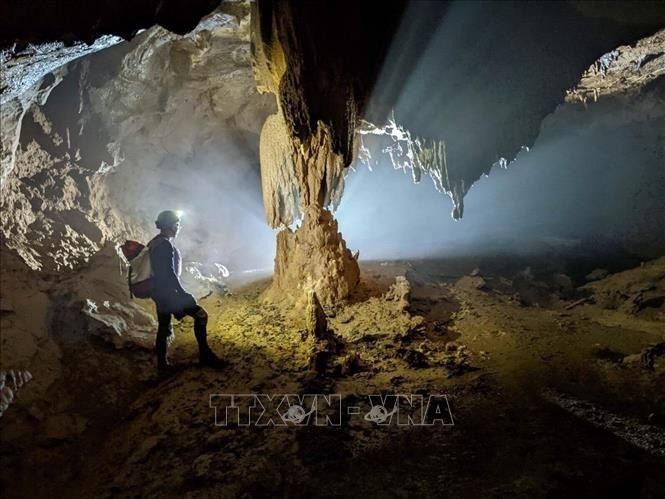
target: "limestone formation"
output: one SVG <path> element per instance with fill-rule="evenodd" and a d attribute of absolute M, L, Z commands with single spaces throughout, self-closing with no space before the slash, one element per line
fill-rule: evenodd
<path fill-rule="evenodd" d="M 302 224 L 295 232 L 287 228 L 277 235 L 277 251 L 273 281 L 271 286 L 263 296 L 269 300 L 278 302 L 291 297 L 302 304 L 308 292 L 315 292 L 324 306 L 329 306 L 349 296 L 359 281 L 359 270 L 357 262 L 346 246 L 337 227 L 337 223 L 329 211 L 315 206 L 311 206 L 306 209 Z"/>
<path fill-rule="evenodd" d="M 343 188 L 344 171 L 348 164 L 341 153 L 334 149 L 332 129 L 327 125 L 318 121 L 316 132 L 303 140 L 296 136 L 284 117 L 283 104 L 278 104 L 278 112 L 267 119 L 262 130 L 260 147 L 261 172 L 264 206 L 268 223 L 273 227 L 282 229 L 277 238 L 277 253 L 275 259 L 275 273 L 272 286 L 264 296 L 273 302 L 288 299 L 302 300 L 306 296 L 302 291 L 314 291 L 327 306 L 349 297 L 358 282 L 359 270 L 357 263 L 337 229 L 337 224 L 327 207 L 334 208 L 340 199 Z M 303 224 L 294 231 L 284 227 L 301 220 Z M 270 88 L 278 84 L 267 82 L 266 87 Z"/>
<path fill-rule="evenodd" d="M 464 179 L 451 179 L 448 169 L 446 157 L 446 144 L 444 139 L 431 139 L 416 137 L 412 137 L 410 132 L 395 122 L 393 115 L 383 127 L 363 120 L 357 131 L 360 138 L 358 160 L 370 169 L 372 162 L 378 162 L 379 158 L 373 158 L 369 148 L 366 144 L 367 139 L 377 141 L 372 144 L 372 149 L 376 149 L 387 155 L 394 169 L 408 170 L 414 183 L 419 183 L 423 174 L 430 177 L 437 191 L 444 193 L 449 196 L 453 204 L 452 218 L 457 220 L 463 216 L 464 205 L 463 200 L 466 190 L 466 183 Z"/>
<path fill-rule="evenodd" d="M 254 6 L 252 18 L 252 60 L 258 89 L 276 94 L 278 111 L 266 121 L 261 134 L 261 175 L 266 217 L 271 226 L 283 230 L 278 235 L 273 284 L 264 296 L 270 300 L 300 301 L 306 297 L 305 291 L 314 290 L 324 306 L 344 301 L 357 285 L 359 273 L 357 261 L 347 248 L 330 211 L 335 209 L 342 195 L 345 171 L 351 162 L 356 145 L 355 132 L 359 113 L 365 103 L 378 72 L 380 59 L 387 48 L 376 43 L 392 33 L 397 8 L 380 23 L 372 23 L 357 34 L 361 40 L 350 40 L 337 36 L 334 20 L 346 21 L 343 11 L 333 5 L 306 4 L 297 6 L 289 2 L 260 1 Z M 326 13 L 317 27 L 307 26 L 308 13 L 323 8 Z M 368 6 L 353 8 L 370 19 Z M 294 231 L 285 227 L 299 221 L 302 225 Z"/>
<path fill-rule="evenodd" d="M 415 182 L 429 174 L 437 189 L 453 198 L 453 218 L 463 216 L 463 197 L 473 183 L 494 164 L 504 165 L 537 135 L 541 121 L 599 54 L 597 46 L 607 51 L 591 68 L 573 94 L 612 93 L 626 86 L 652 92 L 662 71 L 662 31 L 632 46 L 619 44 L 652 31 L 653 18 L 631 29 L 589 18 L 584 30 L 577 29 L 580 14 L 554 4 L 540 7 L 549 14 L 529 12 L 507 44 L 496 44 L 493 33 L 514 22 L 513 6 L 464 5 L 450 14 L 470 23 L 461 38 L 449 51 L 467 54 L 456 71 L 430 85 L 431 74 L 449 53 L 433 54 L 423 41 L 403 46 L 400 26 L 430 26 L 446 11 L 431 3 L 412 18 L 400 0 L 386 2 L 379 19 L 374 6 L 353 3 L 303 4 L 262 0 L 255 5 L 251 58 L 259 90 L 276 94 L 277 112 L 273 102 L 256 94 L 250 68 L 250 19 L 248 2 L 226 2 L 191 31 L 191 17 L 214 8 L 213 2 L 196 3 L 186 15 L 174 16 L 174 6 L 149 5 L 147 13 L 185 37 L 156 26 L 136 35 L 130 44 L 122 43 L 53 69 L 66 60 L 100 48 L 67 43 L 81 39 L 90 43 L 103 34 L 135 35 L 138 25 L 128 18 L 123 28 L 105 16 L 99 25 L 69 27 L 48 35 L 68 42 L 45 49 L 19 44 L 2 54 L 8 86 L 2 88 L 2 229 L 7 245 L 35 269 L 59 271 L 80 266 L 108 241 L 126 237 L 145 238 L 151 233 L 157 194 L 188 200 L 193 197 L 181 180 L 215 170 L 219 186 L 236 158 L 216 164 L 235 141 L 253 144 L 237 156 L 252 156 L 261 123 L 265 122 L 260 138 L 261 176 L 265 214 L 270 226 L 282 230 L 326 218 L 340 202 L 346 169 L 359 149 L 361 160 L 369 149 L 356 134 L 360 118 L 374 124 L 395 167 L 410 169 Z M 328 246 L 343 250 L 317 250 L 303 261 L 278 254 L 281 269 L 270 297 L 298 298 L 307 282 L 318 282 L 321 268 L 336 268 L 339 283 L 319 296 L 328 304 L 348 297 L 358 270 L 337 230 L 324 229 Z M 427 106 L 396 105 L 397 121 L 381 120 L 412 86 L 411 76 L 425 89 Z M 212 246 L 242 252 L 245 236 L 219 242 L 203 221 L 191 228 Z M 657 96 L 641 100 L 635 112 L 659 117 L 663 108 Z M 538 31 L 551 13 L 561 25 L 577 27 L 571 33 Z M 485 35 L 473 27 L 488 9 L 496 9 L 492 29 Z M 480 66 L 477 62 L 490 48 L 498 53 Z M 282 282 L 284 273 L 297 273 L 287 280 L 300 286 L 291 289 Z M 315 248 L 304 230 L 296 242 Z M 539 46 L 552 47 L 552 60 L 542 57 Z M 401 81 L 384 91 L 386 74 Z M 93 4 L 75 15 L 96 15 Z M 196 212 L 205 212 L 199 199 L 190 208 Z M 571 35 L 579 49 L 569 50 Z M 420 54 L 432 61 L 419 65 Z M 338 36 L 342 25 L 349 36 Z"/>
<path fill-rule="evenodd" d="M 383 298 L 389 301 L 396 302 L 398 307 L 403 311 L 406 311 L 409 306 L 411 287 L 408 279 L 404 276 L 397 276 L 396 281 L 390 288 Z"/>
<path fill-rule="evenodd" d="M 369 116 L 368 106 L 388 47 L 403 48 L 395 34 L 401 2 L 259 0 L 250 44 L 249 1 L 226 3 L 183 37 L 156 26 L 108 49 L 68 63 L 2 106 L 2 180 L 0 228 L 0 413 L 2 420 L 0 487 L 10 497 L 50 495 L 113 496 L 244 496 L 326 494 L 334 496 L 385 488 L 395 495 L 492 496 L 508 490 L 526 496 L 566 492 L 568 485 L 592 496 L 600 475 L 611 478 L 606 488 L 656 496 L 662 474 L 614 436 L 577 423 L 539 397 L 541 385 L 574 387 L 634 412 L 662 412 L 663 330 L 665 319 L 665 259 L 607 276 L 578 289 L 586 273 L 609 262 L 564 258 L 562 237 L 547 254 L 506 258 L 477 240 L 483 254 L 445 255 L 445 260 L 364 264 L 360 287 L 357 258 L 347 248 L 334 215 L 355 150 L 368 160 L 369 136 L 378 138 L 393 166 L 409 171 L 414 182 L 426 175 L 454 200 L 456 217 L 461 216 L 463 195 L 494 160 L 501 166 L 539 133 L 541 122 L 563 99 L 563 93 L 598 56 L 585 91 L 590 106 L 569 102 L 544 123 L 579 133 L 571 114 L 594 125 L 646 123 L 645 128 L 624 128 L 627 134 L 663 126 L 661 37 L 646 51 L 614 43 L 612 22 L 575 17 L 576 2 L 520 4 L 505 2 L 412 2 L 421 9 L 444 9 L 452 16 L 437 30 L 447 41 L 422 57 L 423 66 L 437 68 L 436 58 L 447 53 L 462 70 L 438 78 L 405 121 Z M 209 343 L 231 364 L 224 373 L 188 366 L 198 347 L 189 320 L 173 324 L 177 334 L 172 358 L 181 368 L 165 380 L 154 375 L 154 310 L 150 301 L 130 301 L 114 243 L 128 237 L 145 240 L 152 234 L 154 214 L 165 202 L 190 202 L 181 242 L 194 241 L 184 252 L 184 284 L 209 312 Z M 210 393 L 336 393 L 359 414 L 344 413 L 343 428 L 296 428 L 292 431 L 246 431 L 218 426 Z M 450 394 L 455 419 L 465 423 L 454 428 L 373 428 L 366 394 Z M 260 206 L 258 156 L 267 225 L 279 229 L 274 283 L 257 282 L 222 296 L 221 279 L 230 275 L 221 252 L 258 247 L 272 257 L 272 247 L 256 236 L 241 242 L 247 212 L 267 231 Z M 645 168 L 639 205 L 650 218 L 648 232 L 662 239 L 663 182 Z M 397 88 L 421 58 L 401 53 L 384 67 Z M 555 465 L 556 474 L 516 467 L 510 459 L 527 449 L 536 464 Z M 623 422 L 638 435 L 657 435 L 662 456 L 662 433 L 597 410 L 604 420 Z M 575 184 L 575 167 L 597 155 L 572 159 L 558 174 Z M 304 306 L 305 314 L 262 303 L 258 297 Z M 180 1 L 134 0 L 169 12 Z M 561 460 L 570 448 L 565 436 L 589 459 Z M 238 196 L 232 176 L 252 177 Z M 182 18 L 190 17 L 207 0 L 192 0 Z M 639 446 L 616 425 L 598 425 Z M 109 19 L 80 28 L 96 35 Z M 424 212 L 418 203 L 413 212 L 426 220 L 443 214 Z M 625 175 L 636 175 L 640 165 L 626 161 Z M 486 469 L 516 469 L 516 473 L 477 473 Z M 562 408 L 581 407 L 578 393 Z M 605 347 L 605 359 L 590 355 L 598 345 Z M 103 9 L 106 4 L 89 2 L 80 9 Z M 598 102 L 591 105 L 589 93 L 600 87 Z M 277 97 L 258 95 L 251 62 L 261 90 Z M 634 355 L 649 371 L 627 363 Z M 657 249 L 642 232 L 636 240 Z M 484 270 L 459 279 L 477 264 Z M 395 103 L 400 87 L 383 100 Z M 477 463 L 469 481 L 468 462 Z M 202 285 L 190 288 L 187 275 Z"/>
<path fill-rule="evenodd" d="M 108 242 L 121 242 L 128 238 L 146 240 L 154 230 L 152 221 L 167 201 L 184 205 L 192 215 L 208 212 L 211 199 L 200 190 L 217 182 L 219 189 L 230 188 L 225 178 L 247 176 L 253 158 L 237 144 L 256 142 L 262 121 L 274 107 L 270 101 L 256 92 L 249 59 L 249 11 L 236 5 L 232 14 L 221 9 L 204 18 L 194 30 L 182 37 L 156 25 L 135 37 L 133 41 L 72 61 L 35 81 L 33 85 L 18 96 L 11 94 L 13 86 L 2 90 L 2 188 L 0 224 L 7 246 L 18 253 L 31 268 L 46 271 L 60 271 L 80 267 Z M 214 225 L 199 216 L 188 219 L 189 235 L 209 242 L 205 249 L 195 241 L 186 256 L 227 265 L 247 237 L 242 231 L 219 231 L 220 224 L 233 225 L 233 217 L 218 217 Z M 224 232 L 224 255 L 208 249 L 222 246 L 219 233 Z M 230 198 L 213 211 L 229 211 Z"/>
<path fill-rule="evenodd" d="M 304 145 L 298 138 L 287 135 L 284 129 L 284 119 L 279 110 L 277 115 L 271 116 L 264 127 L 261 139 L 261 164 L 265 207 L 269 221 L 273 227 L 283 227 L 293 223 L 299 214 L 302 218 L 301 226 L 294 231 L 285 227 L 278 235 L 273 284 L 265 295 L 267 299 L 275 301 L 292 298 L 300 300 L 305 297 L 303 291 L 315 291 L 324 305 L 330 305 L 348 297 L 358 282 L 359 272 L 358 266 L 337 228 L 337 224 L 332 215 L 326 208 L 341 197 L 345 164 L 340 155 L 332 151 L 332 139 L 329 128 L 320 123 L 316 133 Z M 290 148 L 286 151 L 284 144 L 290 144 Z M 282 140 L 275 140 L 275 135 L 279 135 Z M 268 149 L 269 141 L 274 145 Z"/>
<path fill-rule="evenodd" d="M 4 105 L 12 100 L 25 94 L 31 94 L 47 74 L 56 72 L 68 63 L 76 59 L 109 47 L 121 42 L 122 38 L 110 35 L 103 35 L 90 45 L 80 42 L 68 47 L 64 42 L 54 42 L 35 45 L 30 44 L 22 50 L 8 49 L 0 51 L 0 62 L 3 68 L 3 87 L 0 96 L 0 104 Z"/>
<path fill-rule="evenodd" d="M 633 45 L 623 45 L 603 55 L 585 71 L 579 83 L 566 93 L 566 102 L 596 102 L 601 98 L 610 96 L 633 95 L 643 91 L 650 84 L 665 74 L 665 28 L 652 35 L 640 40 Z"/>
<path fill-rule="evenodd" d="M 373 149 L 386 153 L 394 168 L 409 170 L 415 183 L 428 174 L 437 189 L 453 200 L 452 218 L 460 219 L 464 211 L 463 198 L 474 182 L 496 165 L 505 168 L 520 151 L 528 151 L 538 135 L 541 121 L 558 105 L 586 67 L 599 56 L 597 46 L 615 47 L 630 35 L 652 33 L 655 19 L 643 22 L 631 34 L 616 20 L 601 22 L 585 9 L 574 10 L 551 4 L 529 12 L 516 30 L 514 20 L 526 7 L 500 6 L 466 4 L 446 14 L 443 7 L 435 4 L 405 12 L 400 29 L 395 31 L 388 55 L 356 32 L 353 45 L 327 31 L 338 19 L 342 26 L 363 18 L 363 30 L 378 39 L 391 30 L 388 22 L 382 29 L 372 24 L 373 14 L 350 4 L 345 16 L 339 16 L 343 9 L 324 6 L 294 8 L 291 2 L 257 1 L 253 22 L 253 64 L 259 90 L 276 94 L 278 110 L 264 125 L 261 138 L 261 160 L 264 206 L 269 224 L 280 229 L 302 220 L 308 206 L 334 210 L 343 190 L 344 172 L 354 152 L 361 162 L 370 163 Z M 305 242 L 304 234 L 289 246 L 285 242 L 289 236 L 279 236 L 275 281 L 267 297 L 284 298 L 303 296 L 282 281 L 302 287 L 305 282 L 315 280 L 324 252 L 311 254 L 300 262 L 281 253 Z M 445 30 L 437 30 L 434 40 L 414 41 L 413 31 L 436 23 L 441 14 L 463 27 L 453 40 Z M 595 64 L 599 73 L 611 75 L 620 51 L 610 51 Z M 634 60 L 634 67 L 657 68 L 658 52 Z M 345 299 L 344 289 L 354 289 L 349 282 L 328 295 L 333 301 Z M 571 31 L 542 29 L 552 23 L 575 26 Z M 510 43 L 496 45 L 497 33 L 511 32 Z M 386 12 L 399 12 L 399 1 L 386 5 Z M 395 106 L 395 113 L 386 120 L 386 101 Z M 478 25 L 488 14 L 493 19 L 491 28 Z M 365 108 L 370 87 L 373 93 L 370 109 Z M 456 55 L 463 51 L 471 56 L 461 62 Z M 354 264 L 348 260 L 339 260 L 337 267 Z M 320 10 L 310 18 L 308 8 Z M 385 58 L 383 68 L 372 66 Z M 328 297 L 317 288 L 323 301 Z M 384 116 L 375 121 L 370 115 Z"/>

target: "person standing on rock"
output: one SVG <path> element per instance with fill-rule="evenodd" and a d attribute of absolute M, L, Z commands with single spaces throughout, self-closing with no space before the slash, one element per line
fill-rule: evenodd
<path fill-rule="evenodd" d="M 158 330 L 156 340 L 157 366 L 159 371 L 166 371 L 171 368 L 167 356 L 167 349 L 173 334 L 171 319 L 172 315 L 179 320 L 186 316 L 191 316 L 194 320 L 194 332 L 199 348 L 199 365 L 217 368 L 223 367 L 224 363 L 210 348 L 207 341 L 207 325 L 208 315 L 205 309 L 199 305 L 193 295 L 186 291 L 182 286 L 179 279 L 182 263 L 180 253 L 173 243 L 173 239 L 177 236 L 180 226 L 180 218 L 176 212 L 168 210 L 160 212 L 155 223 L 160 232 L 148 243 L 152 273 L 152 298 L 156 306 L 158 321 Z"/>

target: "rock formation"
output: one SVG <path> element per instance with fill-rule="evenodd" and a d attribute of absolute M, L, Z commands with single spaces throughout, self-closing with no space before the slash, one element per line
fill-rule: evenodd
<path fill-rule="evenodd" d="M 336 254 L 308 241 L 307 230 L 290 231 L 284 227 L 302 219 L 304 227 L 319 223 L 321 210 L 334 209 L 343 191 L 345 170 L 355 152 L 360 160 L 370 161 L 371 149 L 387 152 L 395 168 L 409 169 L 416 183 L 423 173 L 430 176 L 438 190 L 449 195 L 453 202 L 452 218 L 461 218 L 464 210 L 463 198 L 473 183 L 496 164 L 506 166 L 520 150 L 532 145 L 538 134 L 541 121 L 552 112 L 593 61 L 622 42 L 653 33 L 664 13 L 652 8 L 652 16 L 638 16 L 627 25 L 615 9 L 600 17 L 590 6 L 569 4 L 435 3 L 411 5 L 391 1 L 380 8 L 390 22 L 377 23 L 374 9 L 341 3 L 296 8 L 289 2 L 259 1 L 255 9 L 253 55 L 255 73 L 260 89 L 277 95 L 278 111 L 264 125 L 261 138 L 262 185 L 267 219 L 271 225 L 286 232 L 279 235 L 274 284 L 266 296 L 277 300 L 303 291 L 311 281 L 322 302 L 329 304 L 342 299 L 355 287 L 356 267 L 337 231 L 325 229 L 330 246 L 341 248 Z M 355 130 L 363 137 L 381 137 L 372 146 L 358 140 Z M 392 37 L 392 47 L 380 49 L 379 39 Z M 345 36 L 339 37 L 329 26 L 345 26 Z M 366 37 L 352 28 L 361 21 Z M 311 248 L 298 252 L 299 245 Z M 393 21 L 401 16 L 399 28 Z M 429 38 L 417 35 L 430 32 Z"/>
<path fill-rule="evenodd" d="M 665 21 L 665 11 L 654 4 L 636 10 L 629 4 L 617 3 L 601 14 L 591 3 L 561 3 L 461 2 L 448 5 L 443 2 L 431 2 L 407 9 L 384 66 L 386 77 L 379 80 L 372 99 L 393 102 L 394 112 L 391 120 L 377 122 L 370 118 L 361 128 L 364 148 L 361 160 L 387 151 L 395 168 L 412 170 L 414 181 L 418 181 L 421 173 L 429 174 L 437 190 L 450 196 L 453 203 L 452 218 L 462 218 L 464 211 L 464 197 L 476 180 L 487 174 L 494 165 L 507 166 L 520 151 L 533 145 L 539 133 L 541 121 L 563 101 L 587 68 L 611 63 L 612 53 L 619 45 L 636 42 L 660 29 Z M 633 79 L 625 80 L 624 86 L 644 85 L 648 79 Z M 576 94 L 580 95 L 587 83 L 582 83 Z M 429 38 L 418 36 L 421 32 L 431 33 Z M 634 52 L 643 52 L 643 47 L 635 47 Z M 432 33 L 431 25 L 439 27 Z M 647 57 L 642 64 L 652 61 Z"/>
<path fill-rule="evenodd" d="M 273 93 L 277 98 L 277 113 L 266 121 L 261 134 L 261 162 L 263 194 L 267 220 L 272 227 L 282 229 L 278 235 L 273 284 L 264 297 L 276 301 L 286 299 L 305 300 L 308 291 L 314 291 L 325 307 L 346 299 L 358 283 L 359 274 L 358 263 L 347 247 L 329 210 L 335 208 L 341 197 L 345 171 L 353 159 L 356 126 L 380 67 L 380 63 L 401 8 L 401 2 L 389 2 L 381 20 L 373 16 L 371 7 L 354 5 L 350 17 L 338 5 L 261 1 L 256 4 L 253 14 L 253 59 L 255 74 L 260 90 Z M 337 26 L 350 25 L 349 36 L 340 36 Z M 297 221 L 302 224 L 294 231 L 286 227 Z M 310 23 L 317 18 L 315 26 Z"/>
<path fill-rule="evenodd" d="M 264 211 L 271 227 L 280 229 L 273 288 L 266 295 L 269 299 L 302 298 L 311 287 L 326 306 L 346 298 L 358 282 L 358 265 L 346 246 L 332 214 L 342 195 L 346 170 L 356 154 L 365 159 L 357 132 L 382 131 L 393 107 L 395 120 L 387 124 L 401 136 L 382 135 L 393 143 L 389 152 L 396 166 L 412 170 L 415 182 L 425 173 L 453 200 L 453 218 L 463 216 L 463 197 L 475 180 L 497 163 L 504 164 L 537 135 L 541 121 L 560 102 L 585 69 L 605 51 L 609 54 L 597 66 L 602 74 L 615 63 L 611 52 L 620 44 L 651 33 L 663 15 L 656 7 L 649 16 L 623 23 L 613 11 L 601 17 L 584 5 L 465 4 L 429 3 L 416 6 L 397 0 L 377 6 L 336 3 L 257 2 L 252 26 L 254 71 L 260 90 L 277 96 L 277 110 L 262 126 L 260 148 Z M 135 4 L 135 16 L 122 15 L 129 3 L 106 13 L 103 4 L 80 10 L 71 19 L 36 7 L 33 22 L 17 32 L 21 8 L 2 19 L 11 27 L 2 32 L 19 43 L 3 52 L 3 62 L 17 74 L 30 74 L 31 87 L 11 85 L 2 88 L 2 228 L 8 247 L 18 252 L 33 269 L 58 270 L 79 266 L 111 239 L 148 236 L 157 202 L 135 203 L 158 177 L 170 187 L 149 189 L 148 196 L 170 191 L 175 199 L 207 198 L 180 179 L 191 178 L 239 143 L 252 142 L 264 117 L 274 109 L 269 99 L 256 96 L 249 70 L 249 3 L 227 2 L 190 32 L 192 19 L 213 8 L 214 1 L 190 5 L 186 16 L 177 16 L 178 5 L 161 6 L 148 0 Z M 116 41 L 114 37 L 88 48 L 72 43 L 80 39 L 90 43 L 106 33 L 130 37 L 156 20 L 184 37 L 155 26 L 132 40 L 54 69 L 61 62 Z M 200 239 L 192 247 L 198 251 L 203 241 L 220 248 L 209 220 L 200 219 L 193 225 Z M 222 243 L 232 253 L 242 252 L 242 237 Z M 464 27 L 456 30 L 435 29 L 445 17 Z M 655 54 L 639 61 L 640 71 L 655 67 Z M 213 255 L 193 255 L 227 263 L 228 255 L 215 250 Z M 239 157 L 256 154 L 253 146 L 240 146 Z M 39 42 L 64 41 L 49 53 Z M 207 187 L 229 175 L 220 168 Z M 495 40 L 510 27 L 511 37 L 500 44 Z M 208 212 L 199 201 L 191 206 L 193 212 Z M 245 167 L 234 157 L 224 165 L 237 164 L 238 173 Z M 454 55 L 464 50 L 465 58 L 458 65 Z M 560 30 L 544 29 L 555 21 Z M 361 118 L 372 125 L 358 128 Z M 493 21 L 479 29 L 482 18 Z M 430 37 L 413 36 L 420 32 L 432 33 Z"/>
<path fill-rule="evenodd" d="M 638 398 L 663 407 L 661 375 L 665 260 L 609 275 L 582 288 L 565 267 L 580 265 L 546 254 L 522 271 L 493 254 L 486 262 L 456 261 L 364 265 L 360 287 L 357 259 L 347 248 L 333 214 L 342 194 L 346 171 L 356 155 L 368 160 L 370 136 L 381 139 L 394 166 L 408 170 L 416 182 L 425 174 L 453 198 L 455 218 L 462 215 L 464 193 L 494 163 L 504 164 L 541 131 L 541 122 L 566 97 L 567 102 L 542 127 L 570 127 L 572 113 L 592 124 L 646 122 L 646 126 L 626 129 L 653 137 L 663 128 L 663 32 L 627 47 L 653 27 L 656 18 L 620 23 L 609 14 L 588 15 L 588 5 L 569 2 L 530 4 L 499 2 L 413 2 L 427 30 L 404 13 L 404 2 L 322 2 L 258 1 L 251 28 L 248 2 L 228 2 L 193 26 L 214 2 L 117 1 L 136 10 L 121 27 L 111 21 L 129 14 L 104 0 L 74 9 L 67 0 L 50 5 L 63 11 L 50 24 L 35 20 L 30 34 L 0 30 L 2 37 L 60 40 L 90 42 L 107 33 L 135 38 L 75 60 L 53 53 L 65 65 L 41 74 L 18 96 L 2 88 L 2 169 L 0 233 L 0 407 L 2 423 L 0 486 L 11 497 L 29 497 L 49 491 L 63 496 L 265 495 L 327 492 L 342 496 L 368 476 L 400 495 L 493 495 L 519 487 L 523 496 L 562 494 L 562 485 L 590 483 L 581 495 L 597 493 L 598 476 L 586 472 L 630 478 L 631 492 L 655 495 L 659 468 L 644 470 L 644 461 L 610 435 L 602 437 L 539 404 L 533 384 L 567 385 L 629 406 Z M 188 204 L 184 240 L 191 239 L 184 268 L 193 276 L 220 285 L 200 272 L 204 264 L 227 276 L 226 263 L 255 246 L 272 257 L 272 245 L 242 227 L 251 223 L 278 228 L 275 279 L 263 298 L 290 303 L 307 302 L 304 315 L 258 302 L 264 282 L 230 296 L 206 296 L 211 342 L 231 364 L 228 376 L 210 370 L 184 368 L 169 379 L 156 379 L 153 346 L 155 325 L 150 302 L 130 302 L 114 244 L 127 237 L 145 240 L 152 232 L 154 215 L 166 202 Z M 354 406 L 361 393 L 439 393 L 450 388 L 463 425 L 450 432 L 368 432 L 370 421 L 360 419 L 335 432 L 249 432 L 213 427 L 210 392 L 310 393 L 311 367 Z M 652 249 L 662 236 L 663 193 L 650 166 L 641 171 L 649 191 L 634 201 L 649 215 L 635 241 Z M 468 481 L 468 469 L 496 469 L 495 450 L 505 457 L 534 451 L 534 463 L 562 470 L 553 478 L 504 460 L 499 465 L 520 471 Z M 188 323 L 177 323 L 173 359 L 186 366 L 195 357 L 196 345 Z M 390 57 L 400 18 L 407 34 L 452 33 L 442 46 L 417 35 L 410 51 Z M 598 343 L 617 349 L 620 367 L 588 355 Z M 584 459 L 565 464 L 571 442 L 580 446 Z M 565 182 L 575 183 L 576 156 L 563 172 Z M 511 414 L 533 415 L 525 433 Z M 398 103 L 414 83 L 425 93 Z M 404 467 L 404 450 L 424 460 Z M 462 278 L 464 265 L 484 269 Z M 604 262 L 578 269 L 582 278 Z M 590 153 L 600 177 L 605 165 Z M 636 165 L 626 161 L 626 175 L 635 175 Z M 153 26 L 163 15 L 175 24 Z M 553 436 L 552 421 L 566 429 Z M 625 387 L 643 387 L 639 397 Z M 446 215 L 419 211 L 423 218 Z M 352 304 L 340 305 L 354 291 Z"/>
<path fill-rule="evenodd" d="M 13 401 L 18 390 L 26 383 L 32 379 L 32 375 L 29 371 L 17 370 L 12 369 L 8 371 L 0 371 L 0 418 Z"/>
<path fill-rule="evenodd" d="M 259 184 L 251 170 L 256 148 L 245 144 L 257 142 L 260 124 L 273 107 L 269 99 L 256 93 L 249 60 L 249 7 L 242 11 L 215 11 L 184 37 L 156 26 L 136 36 L 134 40 L 71 62 L 44 76 L 19 96 L 12 97 L 10 88 L 3 90 L 2 119 L 2 214 L 0 219 L 7 246 L 18 253 L 31 268 L 57 272 L 78 267 L 109 242 L 121 242 L 126 238 L 147 239 L 154 230 L 152 219 L 164 208 L 186 209 L 188 230 L 193 242 L 187 259 L 236 265 L 248 232 L 229 229 L 245 214 L 250 200 L 238 199 L 232 188 Z M 213 210 L 208 190 L 226 191 Z"/>

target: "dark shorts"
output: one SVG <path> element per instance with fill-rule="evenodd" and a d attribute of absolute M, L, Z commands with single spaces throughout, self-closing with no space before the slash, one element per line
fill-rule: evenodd
<path fill-rule="evenodd" d="M 197 305 L 197 306 L 185 309 L 176 313 L 170 312 L 157 312 L 158 323 L 162 326 L 166 324 L 170 329 L 171 317 L 173 316 L 178 320 L 182 319 L 186 316 L 192 317 L 195 321 L 205 319 L 207 319 L 207 312 L 201 307 Z"/>
<path fill-rule="evenodd" d="M 153 300 L 155 303 L 158 314 L 171 314 L 178 320 L 182 319 L 188 313 L 186 312 L 197 307 L 196 300 L 191 295 L 173 294 L 169 295 L 153 295 Z"/>

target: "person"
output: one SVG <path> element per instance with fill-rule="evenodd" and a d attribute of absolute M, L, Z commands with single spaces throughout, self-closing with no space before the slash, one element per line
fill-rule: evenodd
<path fill-rule="evenodd" d="M 212 351 L 208 344 L 207 337 L 207 325 L 208 315 L 205 309 L 199 305 L 193 295 L 188 292 L 182 287 L 179 277 L 181 273 L 182 262 L 180 253 L 173 243 L 173 239 L 177 236 L 180 228 L 180 218 L 175 211 L 168 210 L 160 212 L 155 223 L 160 232 L 148 243 L 152 273 L 153 287 L 152 298 L 156 306 L 158 322 L 158 329 L 155 346 L 157 357 L 157 366 L 159 371 L 167 371 L 171 369 L 167 354 L 168 345 L 173 337 L 173 331 L 171 321 L 173 315 L 178 320 L 190 315 L 194 320 L 194 333 L 199 347 L 199 365 L 220 368 L 224 366 L 224 362 Z"/>

